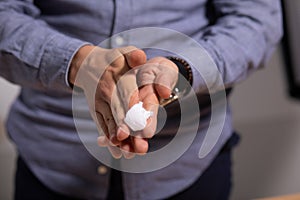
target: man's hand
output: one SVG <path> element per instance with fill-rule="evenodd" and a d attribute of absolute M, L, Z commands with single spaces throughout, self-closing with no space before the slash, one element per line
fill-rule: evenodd
<path fill-rule="evenodd" d="M 147 138 L 151 138 L 155 134 L 157 121 L 157 113 L 159 105 L 159 99 L 169 97 L 173 88 L 177 82 L 178 72 L 177 66 L 172 62 L 165 58 L 161 57 L 154 58 L 146 62 L 146 56 L 142 50 L 139 50 L 134 47 L 127 47 L 115 49 L 104 49 L 92 46 L 83 46 L 77 53 L 74 58 L 70 69 L 69 80 L 71 84 L 82 89 L 86 96 L 91 114 L 95 122 L 100 133 L 104 133 L 98 139 L 99 146 L 107 146 L 111 153 L 115 158 L 119 158 L 123 155 L 126 158 L 131 158 L 136 154 L 145 154 L 148 150 L 148 143 Z M 153 116 L 147 121 L 147 125 L 144 130 L 133 133 L 130 129 L 124 122 L 125 115 L 129 108 L 141 100 L 145 109 L 154 112 Z"/>
<path fill-rule="evenodd" d="M 105 49 L 93 46 L 83 46 L 76 54 L 71 64 L 69 75 L 69 82 L 75 86 L 80 88 L 84 91 L 89 107 L 91 115 L 95 122 L 100 133 L 104 133 L 106 137 L 100 137 L 98 142 L 107 146 L 112 154 L 115 158 L 120 158 L 122 153 L 118 146 L 125 146 L 125 150 L 129 144 L 129 151 L 140 153 L 145 153 L 148 148 L 147 140 L 140 138 L 132 138 L 129 140 L 125 140 L 119 141 L 116 136 L 118 129 L 123 131 L 130 130 L 123 122 L 127 110 L 133 105 L 139 102 L 139 97 L 135 73 L 131 69 L 135 67 L 146 63 L 146 56 L 143 51 L 131 46 L 115 49 Z M 125 84 L 117 84 L 121 87 L 116 88 L 117 83 L 121 76 Z"/>

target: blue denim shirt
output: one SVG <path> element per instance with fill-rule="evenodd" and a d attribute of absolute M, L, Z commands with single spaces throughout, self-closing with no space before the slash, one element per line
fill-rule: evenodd
<path fill-rule="evenodd" d="M 258 68 L 264 64 L 282 35 L 280 0 L 163 0 L 109 0 L 34 0 L 0 0 L 0 72 L 1 76 L 22 87 L 20 94 L 12 107 L 7 122 L 7 129 L 19 152 L 36 176 L 46 185 L 56 191 L 72 196 L 89 199 L 104 199 L 107 192 L 109 177 L 109 168 L 105 171 L 101 163 L 91 156 L 85 148 L 79 138 L 75 128 L 72 114 L 71 89 L 66 81 L 69 64 L 75 52 L 82 46 L 88 43 L 97 44 L 116 33 L 139 27 L 160 27 L 172 29 L 188 35 L 204 47 L 216 64 L 221 74 L 226 86 L 231 86 L 247 77 L 251 71 Z M 162 169 L 147 173 L 123 173 L 123 185 L 126 199 L 161 199 L 174 194 L 188 187 L 210 164 L 232 132 L 230 112 L 228 108 L 221 136 L 212 150 L 205 158 L 199 159 L 198 153 L 208 126 L 207 120 L 200 121 L 198 133 L 192 145 L 180 158 L 170 165 Z M 196 91 L 202 86 L 201 76 L 194 72 L 194 80 L 193 87 Z M 91 120 L 82 119 L 81 130 L 90 131 Z M 163 140 L 158 137 L 153 141 L 159 144 Z M 121 45 L 131 45 L 125 38 Z M 118 47 L 118 43 L 112 43 L 110 48 Z M 172 125 L 166 130 L 172 132 Z M 98 173 L 99 165 L 102 170 Z"/>

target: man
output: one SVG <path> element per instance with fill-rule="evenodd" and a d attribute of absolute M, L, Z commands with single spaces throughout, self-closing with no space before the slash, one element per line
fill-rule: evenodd
<path fill-rule="evenodd" d="M 276 0 L 210 0 L 164 1 L 152 0 L 128 1 L 122 0 L 103 1 L 53 0 L 49 1 L 11 0 L 0 0 L 0 48 L 1 76 L 22 87 L 21 93 L 12 107 L 7 122 L 8 133 L 17 146 L 19 157 L 17 169 L 15 199 L 22 199 L 156 199 L 228 199 L 230 190 L 230 150 L 237 140 L 232 128 L 230 110 L 226 110 L 223 129 L 220 136 L 207 156 L 199 159 L 198 152 L 208 128 L 211 112 L 209 99 L 203 89 L 203 80 L 192 63 L 188 66 L 182 58 L 178 57 L 168 59 L 156 51 L 141 50 L 131 45 L 135 38 L 115 37 L 104 48 L 96 45 L 117 33 L 141 27 L 157 27 L 175 30 L 190 37 L 205 49 L 213 60 L 222 76 L 227 93 L 235 83 L 244 79 L 253 70 L 264 64 L 282 35 L 280 3 Z M 168 98 L 177 81 L 178 71 L 183 75 L 196 93 L 200 109 L 201 119 L 196 136 L 191 145 L 182 156 L 170 164 L 160 169 L 142 173 L 121 172 L 105 167 L 87 151 L 78 136 L 72 113 L 72 88 L 79 89 L 85 94 L 92 118 L 97 125 L 99 133 L 105 133 L 98 140 L 99 144 L 108 148 L 113 157 L 118 158 L 124 157 L 133 160 L 137 157 L 143 159 L 144 154 L 167 143 L 177 133 L 180 115 L 177 101 L 166 106 L 167 120 L 161 136 L 154 137 L 158 104 L 159 100 Z M 139 101 L 143 102 L 146 110 L 152 110 L 154 114 L 148 121 L 147 127 L 135 135 L 123 121 L 126 111 Z M 87 114 L 80 118 L 79 130 L 89 132 L 92 121 Z M 114 98 L 113 90 L 124 75 L 126 84 L 121 84 L 117 89 L 121 96 Z M 175 43 L 177 39 L 166 37 L 160 42 Z M 186 137 L 191 133 L 183 128 Z M 89 113 L 86 108 L 83 113 Z M 157 78 L 164 75 L 162 79 Z"/>

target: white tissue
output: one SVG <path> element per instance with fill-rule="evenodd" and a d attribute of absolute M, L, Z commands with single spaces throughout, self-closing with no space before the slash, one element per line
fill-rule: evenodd
<path fill-rule="evenodd" d="M 133 131 L 137 131 L 142 130 L 146 127 L 147 123 L 147 119 L 151 116 L 152 116 L 153 112 L 145 110 L 143 107 L 143 102 L 139 102 L 130 108 L 126 114 L 124 121 Z"/>

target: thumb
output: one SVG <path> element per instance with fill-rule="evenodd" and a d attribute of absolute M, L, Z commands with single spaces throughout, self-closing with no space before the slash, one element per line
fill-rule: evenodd
<path fill-rule="evenodd" d="M 145 52 L 139 49 L 136 49 L 130 52 L 125 54 L 125 57 L 128 65 L 132 68 L 145 64 L 147 60 L 147 56 L 146 56 Z"/>

